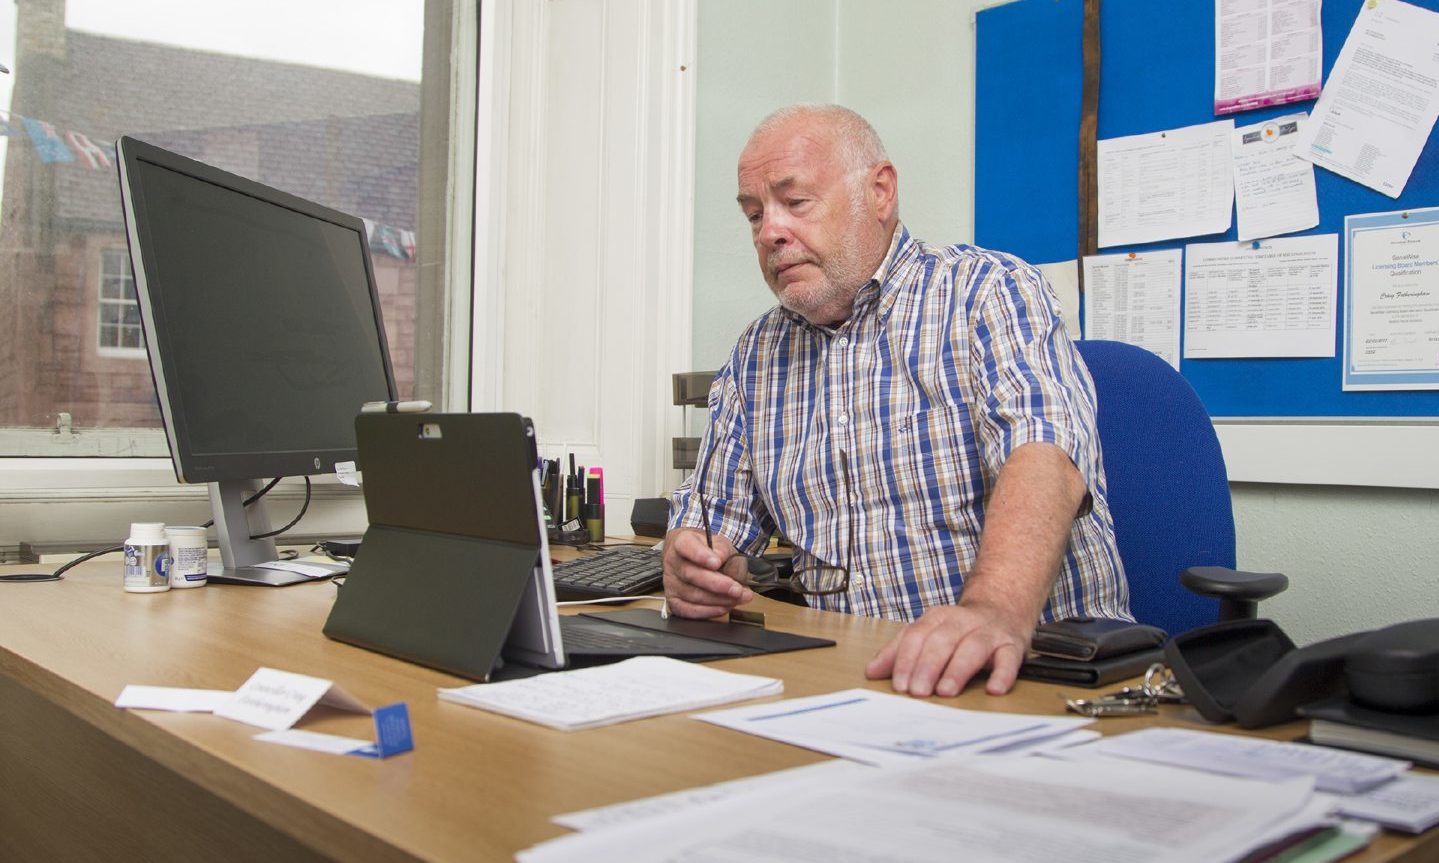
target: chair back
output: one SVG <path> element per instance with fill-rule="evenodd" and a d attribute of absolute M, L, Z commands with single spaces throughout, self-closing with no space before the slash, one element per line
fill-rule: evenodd
<path fill-rule="evenodd" d="M 1178 573 L 1191 566 L 1235 567 L 1235 532 L 1227 474 L 1216 433 L 1204 406 L 1186 379 L 1160 357 L 1142 348 L 1116 341 L 1082 340 L 1075 343 L 1095 383 L 1099 435 L 1107 484 L 1107 496 L 1130 589 L 1131 609 L 1139 621 L 1158 626 L 1174 635 L 1218 620 L 1218 601 L 1193 594 L 1179 584 Z"/>

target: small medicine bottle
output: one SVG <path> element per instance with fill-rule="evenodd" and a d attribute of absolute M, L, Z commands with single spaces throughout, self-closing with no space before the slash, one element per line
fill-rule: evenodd
<path fill-rule="evenodd" d="M 170 587 L 169 574 L 170 557 L 169 550 L 169 541 L 165 534 L 163 523 L 132 523 L 129 536 L 124 542 L 124 590 L 128 592 L 146 593 L 168 591 Z"/>
<path fill-rule="evenodd" d="M 208 565 L 208 542 L 205 528 L 194 526 L 171 526 L 164 529 L 169 545 L 169 577 L 171 587 L 175 589 L 201 587 L 207 585 Z"/>

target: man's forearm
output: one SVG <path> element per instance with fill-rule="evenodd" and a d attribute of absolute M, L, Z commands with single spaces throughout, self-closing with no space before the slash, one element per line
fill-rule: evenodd
<path fill-rule="evenodd" d="M 960 606 L 991 608 L 1013 617 L 1017 625 L 1033 628 L 1054 585 L 1069 539 L 1072 523 L 1086 492 L 1084 480 L 1066 453 L 1050 443 L 1030 443 L 1015 449 L 1002 468 L 985 512 L 985 524 L 975 567 L 965 581 Z"/>

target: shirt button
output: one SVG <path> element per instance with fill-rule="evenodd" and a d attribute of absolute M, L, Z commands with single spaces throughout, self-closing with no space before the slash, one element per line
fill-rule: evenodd
<path fill-rule="evenodd" d="M 842 426 L 847 424 L 847 415 L 843 414 L 839 414 L 836 418 L 836 423 Z"/>
<path fill-rule="evenodd" d="M 838 341 L 838 345 L 842 348 L 847 346 L 849 341 L 847 337 L 840 337 Z"/>

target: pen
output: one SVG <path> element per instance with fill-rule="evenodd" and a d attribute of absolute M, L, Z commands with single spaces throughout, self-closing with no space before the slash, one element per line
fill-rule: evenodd
<path fill-rule="evenodd" d="M 364 403 L 360 408 L 360 413 L 417 413 L 431 411 L 432 403 L 426 400 L 415 400 L 413 401 L 373 401 Z"/>

